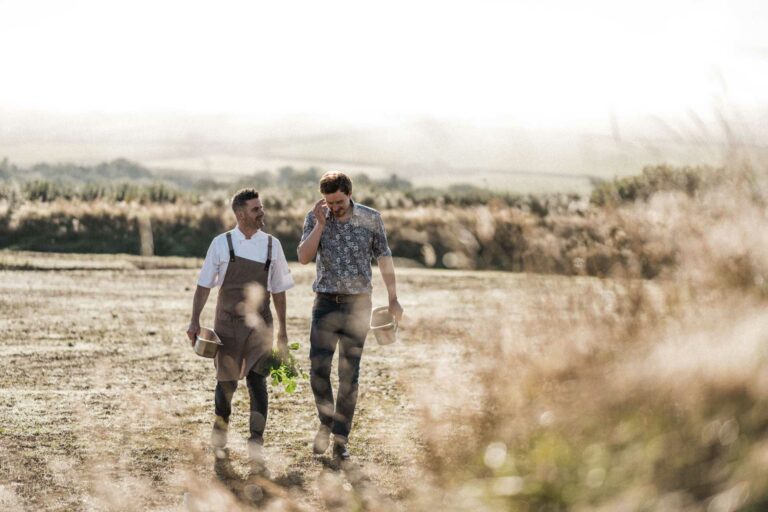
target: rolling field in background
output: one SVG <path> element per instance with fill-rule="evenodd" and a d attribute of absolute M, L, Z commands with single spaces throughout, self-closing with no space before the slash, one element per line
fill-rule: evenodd
<path fill-rule="evenodd" d="M 418 186 L 443 187 L 458 183 L 472 183 L 476 186 L 525 194 L 564 192 L 589 194 L 594 180 L 605 180 L 635 174 L 645 165 L 718 165 L 728 153 L 728 138 L 702 128 L 690 119 L 628 119 L 622 131 L 608 123 L 562 130 L 530 129 L 513 125 L 479 125 L 458 120 L 416 119 L 376 127 L 295 119 L 259 124 L 231 117 L 180 116 L 162 119 L 137 116 L 105 116 L 55 117 L 40 127 L 19 113 L 17 117 L 6 115 L 7 128 L 0 135 L 0 159 L 7 156 L 11 162 L 24 166 L 46 161 L 92 164 L 120 156 L 140 163 L 154 171 L 167 171 L 228 181 L 265 170 L 273 171 L 285 166 L 339 170 L 380 179 L 396 174 Z M 763 158 L 768 154 L 757 121 L 742 121 L 730 127 L 731 134 L 742 139 L 754 154 Z M 89 125 L 87 131 L 73 134 L 71 126 Z"/>

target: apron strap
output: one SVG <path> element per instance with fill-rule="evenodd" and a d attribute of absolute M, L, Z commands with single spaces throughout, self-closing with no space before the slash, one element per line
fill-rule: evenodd
<path fill-rule="evenodd" d="M 268 234 L 268 250 L 267 257 L 264 268 L 265 271 L 269 271 L 270 265 L 271 265 L 272 245 L 272 236 Z"/>
<path fill-rule="evenodd" d="M 229 261 L 230 263 L 235 261 L 235 254 L 233 246 L 231 232 L 227 232 L 226 235 L 227 242 L 229 249 L 230 260 Z"/>

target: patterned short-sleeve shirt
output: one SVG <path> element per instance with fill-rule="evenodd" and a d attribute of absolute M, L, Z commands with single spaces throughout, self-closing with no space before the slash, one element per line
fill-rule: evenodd
<path fill-rule="evenodd" d="M 313 284 L 313 291 L 323 293 L 356 294 L 372 292 L 372 278 L 371 259 L 392 255 L 388 246 L 385 229 L 379 212 L 366 206 L 351 202 L 353 215 L 346 221 L 340 222 L 331 214 L 327 220 L 319 244 L 316 259 L 316 278 Z M 311 210 L 306 216 L 303 229 L 302 242 L 308 237 L 317 222 Z"/>

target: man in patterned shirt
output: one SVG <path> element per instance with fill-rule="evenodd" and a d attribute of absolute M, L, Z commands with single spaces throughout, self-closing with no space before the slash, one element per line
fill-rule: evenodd
<path fill-rule="evenodd" d="M 394 266 L 380 212 L 356 203 L 351 199 L 352 183 L 349 177 L 340 172 L 330 172 L 323 175 L 320 181 L 320 191 L 323 197 L 306 216 L 298 253 L 299 263 L 306 264 L 315 259 L 317 276 L 312 286 L 316 296 L 313 306 L 310 337 L 311 383 L 320 422 L 320 426 L 314 440 L 314 454 L 324 454 L 330 443 L 330 433 L 334 435 L 333 457 L 341 462 L 350 459 L 347 445 L 357 398 L 359 370 L 365 339 L 370 327 L 372 278 L 371 261 L 375 256 L 388 292 L 390 313 L 399 321 L 404 313 L 397 297 Z M 330 379 L 332 360 L 337 344 L 339 348 L 339 385 L 335 405 Z"/>

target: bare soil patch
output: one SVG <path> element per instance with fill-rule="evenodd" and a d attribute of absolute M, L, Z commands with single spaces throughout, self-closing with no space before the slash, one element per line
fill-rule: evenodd
<path fill-rule="evenodd" d="M 271 388 L 266 443 L 271 480 L 258 483 L 247 479 L 245 436 L 247 432 L 247 392 L 243 382 L 235 396 L 230 439 L 234 470 L 239 478 L 225 482 L 215 476 L 209 444 L 215 377 L 212 363 L 193 354 L 185 336 L 199 260 L 22 253 L 0 253 L 0 415 L 0 508 L 25 510 L 168 510 L 184 506 L 198 510 L 241 509 L 281 502 L 288 509 L 401 509 L 425 477 L 419 422 L 425 395 L 430 389 L 455 387 L 458 398 L 464 385 L 464 355 L 471 346 L 468 324 L 486 314 L 513 327 L 523 315 L 533 314 L 530 297 L 540 289 L 575 283 L 574 279 L 489 272 L 458 272 L 415 269 L 398 269 L 398 291 L 407 314 L 396 344 L 380 348 L 369 335 L 362 363 L 360 393 L 350 446 L 354 464 L 341 472 L 325 457 L 312 457 L 311 442 L 318 422 L 308 381 L 302 381 L 295 395 Z M 288 338 L 301 344 L 296 359 L 308 370 L 308 337 L 314 267 L 291 266 L 297 286 L 288 293 Z M 383 282 L 375 282 L 374 305 L 386 303 Z M 213 292 L 203 316 L 203 325 L 210 325 L 216 297 Z"/>

